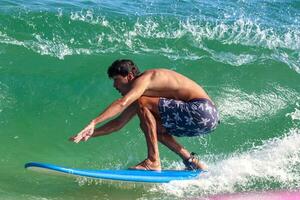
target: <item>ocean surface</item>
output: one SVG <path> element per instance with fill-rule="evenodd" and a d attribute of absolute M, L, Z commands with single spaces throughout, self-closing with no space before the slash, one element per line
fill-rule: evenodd
<path fill-rule="evenodd" d="M 204 1 L 154 0 L 110 1 L 106 0 L 68 1 L 45 0 L 41 1 L 26 0 L 0 0 L 0 200 L 33 200 L 132 199 L 192 199 L 214 195 L 250 192 L 277 191 L 296 191 L 300 189 L 300 2 L 296 0 L 232 0 Z M 31 161 L 51 163 L 68 167 L 92 169 L 122 169 L 135 165 L 146 157 L 146 144 L 137 119 L 133 119 L 126 127 L 116 133 L 77 144 L 69 142 L 68 138 L 80 131 L 92 119 L 114 100 L 119 97 L 106 73 L 107 67 L 115 60 L 121 58 L 133 59 L 142 71 L 153 68 L 165 68 L 174 70 L 191 78 L 204 87 L 220 111 L 221 123 L 213 133 L 203 137 L 178 139 L 190 151 L 197 152 L 199 156 L 209 167 L 209 172 L 197 180 L 155 185 L 149 184 L 112 183 L 86 179 L 57 176 L 25 170 L 24 164 Z M 163 169 L 180 169 L 184 167 L 179 157 L 160 144 L 160 152 Z"/>

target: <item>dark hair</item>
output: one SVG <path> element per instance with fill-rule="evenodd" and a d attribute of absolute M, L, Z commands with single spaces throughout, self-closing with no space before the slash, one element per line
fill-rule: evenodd
<path fill-rule="evenodd" d="M 132 60 L 124 59 L 120 60 L 117 60 L 112 63 L 110 67 L 109 67 L 107 72 L 109 77 L 112 78 L 113 76 L 120 75 L 124 77 L 128 75 L 131 71 L 133 73 L 134 77 L 138 76 L 140 72 L 139 71 L 138 67 L 134 64 Z"/>

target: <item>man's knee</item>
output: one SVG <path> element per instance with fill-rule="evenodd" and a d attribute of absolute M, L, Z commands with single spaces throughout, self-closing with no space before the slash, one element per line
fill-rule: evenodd
<path fill-rule="evenodd" d="M 149 110 L 148 109 L 145 98 L 144 97 L 140 97 L 138 100 L 138 115 L 140 118 L 144 118 L 143 117 L 147 111 L 145 110 Z"/>
<path fill-rule="evenodd" d="M 148 97 L 141 96 L 138 100 L 138 104 L 140 109 L 143 108 L 147 108 L 148 104 Z"/>
<path fill-rule="evenodd" d="M 142 96 L 137 100 L 138 102 L 139 110 L 143 111 L 144 110 L 146 109 L 150 111 L 154 114 L 157 114 L 158 112 L 158 104 L 159 98 L 143 96 Z"/>

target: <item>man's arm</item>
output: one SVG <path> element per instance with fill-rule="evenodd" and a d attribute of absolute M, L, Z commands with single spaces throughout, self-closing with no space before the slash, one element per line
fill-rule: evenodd
<path fill-rule="evenodd" d="M 77 143 L 81 141 L 86 141 L 91 137 L 95 137 L 100 136 L 107 135 L 120 129 L 126 124 L 134 117 L 137 112 L 137 103 L 134 103 L 131 105 L 126 109 L 116 118 L 108 122 L 102 126 L 100 127 L 95 129 L 94 132 L 86 131 L 82 131 L 78 134 L 70 138 L 70 141 Z"/>
<path fill-rule="evenodd" d="M 82 140 L 88 140 L 83 138 L 86 136 L 88 138 L 94 133 L 95 125 L 115 116 L 122 112 L 130 105 L 143 95 L 146 90 L 147 90 L 151 80 L 152 73 L 148 71 L 144 73 L 133 82 L 132 89 L 123 97 L 115 101 L 102 112 L 98 117 L 91 121 L 89 125 L 88 125 L 79 133 L 75 136 L 70 139 L 71 140 L 77 143 Z"/>
<path fill-rule="evenodd" d="M 151 79 L 151 72 L 146 72 L 135 80 L 132 86 L 132 89 L 123 97 L 115 101 L 102 112 L 98 117 L 93 120 L 95 124 L 101 123 L 102 122 L 110 118 L 115 116 L 120 113 L 144 94 L 144 93 L 147 89 L 150 83 Z"/>
<path fill-rule="evenodd" d="M 90 136 L 92 137 L 95 137 L 100 136 L 107 135 L 111 133 L 119 130 L 123 127 L 136 115 L 137 111 L 137 104 L 136 102 L 131 105 L 123 112 L 116 118 L 112 120 L 100 127 L 95 129 L 94 133 Z"/>

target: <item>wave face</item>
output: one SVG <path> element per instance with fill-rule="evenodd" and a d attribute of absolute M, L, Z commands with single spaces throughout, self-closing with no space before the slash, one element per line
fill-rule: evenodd
<path fill-rule="evenodd" d="M 198 198 L 227 193 L 254 192 L 273 190 L 299 190 L 300 174 L 299 163 L 300 147 L 300 5 L 296 0 L 280 1 L 220 1 L 216 2 L 167 0 L 127 1 L 55 1 L 51 0 L 41 1 L 6 0 L 0 2 L 0 188 L 0 199 L 167 199 Z M 23 164 L 30 161 L 47 162 L 70 167 L 120 169 L 134 165 L 146 157 L 146 147 L 143 135 L 139 129 L 139 121 L 135 119 L 117 133 L 76 145 L 66 140 L 79 131 L 118 96 L 106 74 L 107 68 L 116 58 L 132 58 L 142 70 L 164 67 L 177 71 L 196 81 L 208 92 L 220 111 L 221 123 L 213 133 L 204 137 L 179 139 L 189 150 L 197 152 L 202 160 L 209 166 L 209 172 L 195 181 L 176 182 L 159 186 L 122 183 L 108 183 L 83 179 L 74 180 L 67 178 L 37 174 L 23 170 Z M 177 156 L 161 145 L 160 150 L 163 168 L 183 169 L 183 164 Z"/>

